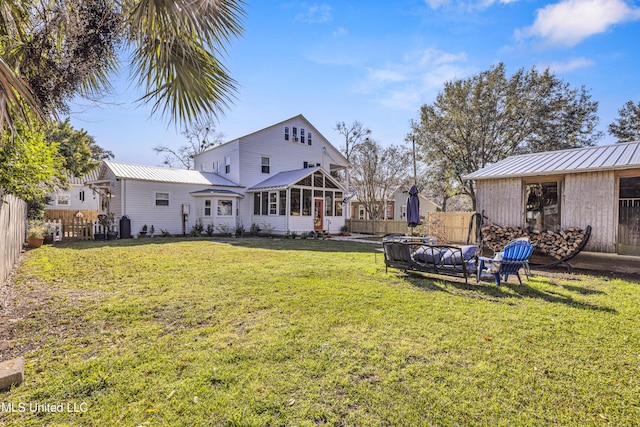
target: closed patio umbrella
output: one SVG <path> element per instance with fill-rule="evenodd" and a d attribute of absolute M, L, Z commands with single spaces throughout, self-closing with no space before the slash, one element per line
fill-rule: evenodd
<path fill-rule="evenodd" d="M 420 224 L 420 203 L 418 195 L 418 189 L 414 184 L 409 191 L 409 196 L 407 200 L 407 221 L 408 227 L 413 228 Z"/>

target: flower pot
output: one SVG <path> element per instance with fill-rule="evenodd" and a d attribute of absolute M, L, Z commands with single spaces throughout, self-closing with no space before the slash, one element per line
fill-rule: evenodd
<path fill-rule="evenodd" d="M 28 247 L 31 248 L 38 248 L 43 245 L 44 238 L 36 237 L 28 237 Z"/>
<path fill-rule="evenodd" d="M 107 233 L 107 240 L 116 240 L 118 235 L 118 233 L 116 232 L 111 232 L 111 231 Z"/>

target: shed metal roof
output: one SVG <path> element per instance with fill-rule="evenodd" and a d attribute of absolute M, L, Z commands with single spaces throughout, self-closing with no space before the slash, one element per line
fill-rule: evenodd
<path fill-rule="evenodd" d="M 467 175 L 463 178 L 476 180 L 545 175 L 627 169 L 640 168 L 640 141 L 626 143 L 546 152 L 512 156 Z"/>
<path fill-rule="evenodd" d="M 192 170 L 165 168 L 163 167 L 104 161 L 105 165 L 112 171 L 117 178 L 171 183 L 190 184 L 213 185 L 222 186 L 239 187 L 239 185 L 215 173 L 203 172 Z"/>

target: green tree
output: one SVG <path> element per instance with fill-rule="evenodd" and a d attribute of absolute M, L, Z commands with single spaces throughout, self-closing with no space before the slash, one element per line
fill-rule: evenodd
<path fill-rule="evenodd" d="M 240 20 L 244 15 L 242 0 L 199 1 L 183 0 L 5 0 L 0 8 L 0 118 L 3 124 L 10 123 L 14 116 L 27 117 L 26 111 L 50 113 L 64 112 L 67 100 L 76 95 L 97 96 L 109 89 L 112 76 L 119 67 L 119 57 L 129 57 L 128 67 L 132 72 L 132 78 L 144 91 L 141 102 L 150 104 L 154 113 L 160 113 L 171 121 L 184 124 L 221 113 L 234 98 L 237 83 L 230 77 L 221 59 L 232 37 L 239 36 L 242 31 Z"/>
<path fill-rule="evenodd" d="M 630 100 L 618 111 L 619 117 L 614 122 L 609 125 L 609 133 L 617 138 L 619 143 L 623 142 L 640 141 L 640 101 L 636 104 Z"/>
<path fill-rule="evenodd" d="M 56 143 L 58 147 L 59 153 L 64 160 L 64 167 L 69 174 L 77 177 L 81 177 L 95 170 L 99 165 L 101 160 L 113 158 L 113 154 L 109 151 L 105 150 L 97 145 L 94 138 L 84 130 L 75 130 L 71 125 L 68 117 L 64 122 L 59 122 L 54 124 L 49 128 L 47 140 Z"/>
<path fill-rule="evenodd" d="M 60 166 L 62 162 L 59 155 L 57 143 L 49 143 L 46 139 L 44 131 L 39 129 L 35 126 L 30 126 L 17 121 L 15 131 L 11 133 L 7 131 L 3 132 L 0 151 L 0 187 L 6 192 L 21 198 L 27 202 L 37 199 L 44 199 L 51 189 L 64 184 L 65 180 L 64 171 Z"/>
<path fill-rule="evenodd" d="M 592 101 L 586 88 L 574 89 L 554 76 L 548 69 L 541 73 L 533 69 L 527 71 L 520 69 L 511 77 L 506 77 L 504 63 L 466 79 L 448 82 L 433 104 L 422 106 L 420 121 L 414 125 L 413 132 L 422 156 L 438 174 L 451 180 L 452 187 L 449 195 L 464 194 L 469 196 L 475 210 L 476 198 L 474 183 L 463 179 L 465 175 L 514 154 L 562 149 L 593 145 L 602 135 L 597 130 L 597 102 Z"/>

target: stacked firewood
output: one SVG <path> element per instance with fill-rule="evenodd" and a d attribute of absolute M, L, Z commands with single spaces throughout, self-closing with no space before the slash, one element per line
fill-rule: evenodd
<path fill-rule="evenodd" d="M 482 231 L 484 239 L 485 245 L 494 251 L 499 251 L 503 249 L 506 244 L 518 238 L 524 237 L 528 237 L 535 250 L 541 253 L 546 254 L 556 259 L 561 259 L 573 253 L 582 243 L 586 235 L 586 231 L 580 228 L 570 227 L 565 230 L 559 231 L 535 231 L 529 232 L 525 229 L 519 227 L 507 226 L 503 227 L 493 224 L 482 226 Z"/>

